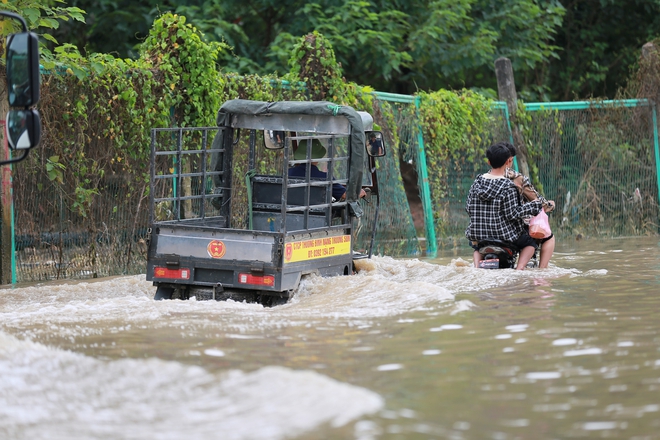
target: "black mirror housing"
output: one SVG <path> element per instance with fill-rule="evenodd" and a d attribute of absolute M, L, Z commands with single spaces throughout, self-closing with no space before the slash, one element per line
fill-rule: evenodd
<path fill-rule="evenodd" d="M 366 149 L 369 156 L 376 157 L 381 157 L 386 155 L 384 139 L 381 131 L 371 131 L 366 133 Z"/>
<path fill-rule="evenodd" d="M 40 77 L 38 39 L 37 34 L 30 32 L 22 32 L 8 36 L 6 56 L 8 99 L 10 107 L 18 107 L 27 108 L 36 105 L 40 97 Z"/>
<path fill-rule="evenodd" d="M 7 115 L 6 120 L 6 133 L 9 145 L 12 150 L 28 150 L 38 145 L 41 137 L 41 125 L 39 113 L 34 109 L 27 109 L 25 110 L 10 110 Z"/>
<path fill-rule="evenodd" d="M 5 136 L 11 149 L 23 151 L 21 156 L 0 160 L 0 165 L 4 165 L 18 162 L 26 158 L 30 149 L 38 145 L 41 138 L 41 120 L 37 110 L 30 108 L 36 105 L 40 97 L 40 81 L 39 44 L 37 34 L 28 31 L 26 20 L 17 13 L 6 11 L 0 11 L 0 16 L 7 17 L 19 21 L 22 26 L 23 32 L 12 34 L 8 36 L 6 47 L 6 79 L 8 102 L 11 109 L 7 115 L 5 123 Z"/>

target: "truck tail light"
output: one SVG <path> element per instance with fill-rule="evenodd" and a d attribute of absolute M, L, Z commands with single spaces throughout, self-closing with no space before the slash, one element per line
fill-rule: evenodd
<path fill-rule="evenodd" d="M 241 284 L 259 285 L 266 286 L 274 286 L 274 276 L 270 275 L 258 276 L 246 273 L 238 273 L 238 282 Z"/>
<path fill-rule="evenodd" d="M 154 267 L 154 278 L 179 279 L 186 280 L 190 278 L 190 270 L 186 268 L 175 269 L 171 269 L 164 267 Z"/>

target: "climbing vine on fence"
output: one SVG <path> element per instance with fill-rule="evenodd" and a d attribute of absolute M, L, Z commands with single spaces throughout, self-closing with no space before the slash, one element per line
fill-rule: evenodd
<path fill-rule="evenodd" d="M 447 216 L 442 201 L 447 199 L 448 190 L 454 186 L 457 182 L 450 182 L 448 171 L 451 169 L 460 170 L 470 166 L 470 171 L 474 171 L 477 166 L 485 160 L 483 144 L 486 138 L 492 117 L 492 102 L 483 96 L 468 90 L 457 92 L 442 90 L 431 93 L 420 92 L 421 101 L 419 115 L 424 138 L 431 195 L 437 222 L 442 222 Z M 438 228 L 442 231 L 444 225 L 438 224 Z"/>
<path fill-rule="evenodd" d="M 173 14 L 165 14 L 156 20 L 147 38 L 142 46 L 142 58 L 162 75 L 163 83 L 169 96 L 168 103 L 174 111 L 173 122 L 179 126 L 209 126 L 213 124 L 214 118 L 220 104 L 221 94 L 217 92 L 223 89 L 222 76 L 218 74 L 216 63 L 219 52 L 229 50 L 226 44 L 214 42 L 208 43 L 194 26 L 187 24 L 184 16 Z"/>
<path fill-rule="evenodd" d="M 221 43 L 211 43 L 181 15 L 166 13 L 157 19 L 140 49 L 140 59 L 120 59 L 108 54 L 83 55 L 71 44 L 58 45 L 53 51 L 53 60 L 43 66 L 49 69 L 42 79 L 43 87 L 40 105 L 45 131 L 39 154 L 29 155 L 25 173 L 36 177 L 38 189 L 55 186 L 60 196 L 39 208 L 46 219 L 67 219 L 67 227 L 97 231 L 112 216 L 123 210 L 131 213 L 132 218 L 124 220 L 135 230 L 139 216 L 144 216 L 148 188 L 150 128 L 178 126 L 213 126 L 219 106 L 228 99 L 240 98 L 266 101 L 287 100 L 327 100 L 370 112 L 387 140 L 388 152 L 398 164 L 398 133 L 395 121 L 395 109 L 389 103 L 375 100 L 372 87 L 346 82 L 329 41 L 318 32 L 303 36 L 292 49 L 290 60 L 291 71 L 283 77 L 247 75 L 243 76 L 224 71 L 219 61 L 231 54 L 231 48 Z M 441 91 L 422 94 L 421 121 L 429 155 L 429 171 L 435 203 L 443 197 L 448 167 L 463 166 L 466 158 L 474 160 L 482 154 L 479 150 L 481 126 L 489 116 L 488 101 L 475 93 Z M 43 225 L 38 219 L 22 221 L 32 213 L 18 213 L 23 224 Z M 116 196 L 118 187 L 127 188 L 121 199 Z M 62 215 L 62 209 L 68 209 L 70 217 Z"/>
<path fill-rule="evenodd" d="M 469 162 L 473 162 L 483 156 L 482 142 L 484 138 L 484 128 L 488 126 L 488 122 L 492 114 L 492 102 L 483 96 L 468 90 L 456 92 L 444 90 L 430 93 L 421 92 L 420 116 L 425 140 L 425 144 L 432 163 L 441 163 L 446 164 L 448 160 L 454 162 L 457 166 L 461 166 L 461 159 L 465 159 Z"/>

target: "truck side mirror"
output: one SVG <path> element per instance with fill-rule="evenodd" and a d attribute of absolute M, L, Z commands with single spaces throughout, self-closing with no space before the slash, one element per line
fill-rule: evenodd
<path fill-rule="evenodd" d="M 285 133 L 284 131 L 264 130 L 264 145 L 266 149 L 275 150 L 284 148 Z"/>
<path fill-rule="evenodd" d="M 367 136 L 366 149 L 368 154 L 373 157 L 381 157 L 386 155 L 385 146 L 383 137 L 382 132 L 378 131 L 367 132 Z"/>
<path fill-rule="evenodd" d="M 38 145 L 41 137 L 41 123 L 38 111 L 30 108 L 38 103 L 40 95 L 40 87 L 39 44 L 37 34 L 28 31 L 27 24 L 24 18 L 15 13 L 7 11 L 0 11 L 0 16 L 8 17 L 20 21 L 24 32 L 12 34 L 8 36 L 6 48 L 6 69 L 7 91 L 9 106 L 19 108 L 10 110 L 6 117 L 5 128 L 9 146 L 13 150 L 23 150 L 23 155 L 0 161 L 0 165 L 14 163 L 25 159 L 30 149 Z"/>
<path fill-rule="evenodd" d="M 39 72 L 39 62 L 38 39 L 37 35 L 31 32 L 23 32 L 10 35 L 7 42 L 6 63 L 7 70 L 6 73 L 8 89 L 8 99 L 10 107 L 18 107 L 27 108 L 37 104 L 40 96 Z"/>
<path fill-rule="evenodd" d="M 39 114 L 35 109 L 28 109 L 26 110 L 10 110 L 7 115 L 6 123 L 9 146 L 14 150 L 27 150 L 39 144 L 41 133 L 41 126 Z"/>

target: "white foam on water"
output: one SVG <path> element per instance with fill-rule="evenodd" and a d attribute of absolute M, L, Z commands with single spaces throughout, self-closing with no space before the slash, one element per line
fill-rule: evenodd
<path fill-rule="evenodd" d="M 568 357 L 586 355 L 594 355 L 601 354 L 603 353 L 602 349 L 598 348 L 589 348 L 585 349 L 573 350 L 566 351 L 564 352 L 564 356 Z"/>
<path fill-rule="evenodd" d="M 377 372 L 378 371 L 392 371 L 399 370 L 403 368 L 403 365 L 399 364 L 386 364 L 376 367 Z"/>
<path fill-rule="evenodd" d="M 522 332 L 528 329 L 529 325 L 527 324 L 517 324 L 513 325 L 509 325 L 505 327 L 508 331 L 513 333 L 516 332 Z"/>
<path fill-rule="evenodd" d="M 388 257 L 375 257 L 355 275 L 324 278 L 313 275 L 305 278 L 289 303 L 278 307 L 265 308 L 260 305 L 228 301 L 153 301 L 155 287 L 142 275 L 110 278 L 96 281 L 49 284 L 3 290 L 0 299 L 0 328 L 33 339 L 59 337 L 71 339 L 105 333 L 118 333 L 137 325 L 146 328 L 177 327 L 184 331 L 194 324 L 198 328 L 217 329 L 236 338 L 257 338 L 270 328 L 315 325 L 321 321 L 363 328 L 369 327 L 375 319 L 398 316 L 415 311 L 439 311 L 451 315 L 475 308 L 474 304 L 467 300 L 454 301 L 456 293 L 475 291 L 528 281 L 541 273 L 553 277 L 572 274 L 572 271 L 555 268 L 541 271 L 484 270 L 456 264 L 440 265 L 414 259 L 395 259 Z"/>
<path fill-rule="evenodd" d="M 444 324 L 439 327 L 435 327 L 430 329 L 431 332 L 437 332 L 447 330 L 456 330 L 461 329 L 464 327 L 462 325 L 458 324 Z"/>
<path fill-rule="evenodd" d="M 556 379 L 561 377 L 561 372 L 551 371 L 549 372 L 531 372 L 526 374 L 525 376 L 527 379 L 534 380 L 543 380 Z"/>
<path fill-rule="evenodd" d="M 453 315 L 463 312 L 471 310 L 478 308 L 477 307 L 474 303 L 468 300 L 459 300 L 454 303 L 454 305 L 453 309 L 450 314 Z"/>
<path fill-rule="evenodd" d="M 555 340 L 554 340 L 551 345 L 557 346 L 561 346 L 572 345 L 577 343 L 577 340 L 573 338 L 563 338 Z"/>
<path fill-rule="evenodd" d="M 424 310 L 445 302 L 453 301 L 457 283 L 447 280 L 458 270 L 445 266 L 440 266 L 416 260 L 397 260 L 387 257 L 374 257 L 373 263 L 354 276 L 325 278 L 312 275 L 304 279 L 293 300 L 297 307 L 297 311 L 308 315 L 339 318 L 368 319 L 393 316 L 416 310 Z"/>
<path fill-rule="evenodd" d="M 423 355 L 428 356 L 437 355 L 441 353 L 441 350 L 437 349 L 427 349 L 429 350 L 424 350 L 422 353 Z"/>
<path fill-rule="evenodd" d="M 225 356 L 225 355 L 224 351 L 217 349 L 206 349 L 205 351 L 204 349 L 204 354 L 209 355 L 207 356 L 221 357 Z"/>
<path fill-rule="evenodd" d="M 603 430 L 607 430 L 616 429 L 618 426 L 617 422 L 605 421 L 600 421 L 598 422 L 587 422 L 582 425 L 582 429 L 589 431 Z"/>
<path fill-rule="evenodd" d="M 337 381 L 313 371 L 297 371 L 272 365 L 252 372 L 234 370 L 220 374 L 212 374 L 202 368 L 154 358 L 105 361 L 19 339 L 0 332 L 0 413 L 0 437 L 19 439 L 43 438 L 58 439 L 131 438 L 178 439 L 185 438 L 208 439 L 277 439 L 295 437 L 325 424 L 338 427 L 380 410 L 384 404 L 382 397 L 369 390 Z"/>
<path fill-rule="evenodd" d="M 157 329 L 167 327 L 187 331 L 195 328 L 214 329 L 237 338 L 258 338 L 273 328 L 326 325 L 329 320 L 335 325 L 369 328 L 376 319 L 400 316 L 413 311 L 431 311 L 454 315 L 477 307 L 468 300 L 454 301 L 455 294 L 527 282 L 542 273 L 552 278 L 576 272 L 557 268 L 539 271 L 483 270 L 456 263 L 441 265 L 415 259 L 399 259 L 375 256 L 354 276 L 323 277 L 312 275 L 304 278 L 289 303 L 272 308 L 232 301 L 153 301 L 155 288 L 143 275 L 109 278 L 96 281 L 41 285 L 2 290 L 0 298 L 0 329 L 35 340 L 59 337 L 71 340 L 97 334 L 118 333 L 136 326 Z"/>
<path fill-rule="evenodd" d="M 584 273 L 585 276 L 604 276 L 608 274 L 608 270 L 604 269 L 593 269 Z"/>
<path fill-rule="evenodd" d="M 155 287 L 142 275 L 110 278 L 91 282 L 71 282 L 56 285 L 50 284 L 2 290 L 0 297 L 0 331 L 43 342 L 63 338 L 79 344 L 98 334 L 108 341 L 107 335 L 122 333 L 137 329 L 157 332 L 161 329 L 176 329 L 177 333 L 194 335 L 215 333 L 231 339 L 264 338 L 270 330 L 295 327 L 341 326 L 368 329 L 380 318 L 396 317 L 414 311 L 439 311 L 447 316 L 475 307 L 470 301 L 453 301 L 456 293 L 523 282 L 539 275 L 533 271 L 488 271 L 461 266 L 443 266 L 413 259 L 399 260 L 387 257 L 374 257 L 370 264 L 356 275 L 327 278 L 312 276 L 305 278 L 292 300 L 287 304 L 271 308 L 232 301 L 153 301 Z M 197 359 L 215 358 L 221 360 L 231 357 L 232 349 L 221 345 L 201 348 L 192 346 L 183 348 L 181 352 Z M 144 364 L 162 364 L 157 360 L 122 360 L 108 363 L 82 356 L 84 366 L 91 363 L 105 370 L 117 370 L 132 362 L 135 369 L 144 369 Z M 433 331 L 459 330 L 462 325 L 449 323 L 429 329 Z M 156 387 L 160 380 L 143 377 L 143 387 Z M 526 324 L 511 326 L 510 331 L 524 331 Z M 187 374 L 194 370 L 175 364 Z M 54 386 L 57 382 L 57 376 L 49 376 Z M 45 389 L 49 383 L 46 379 L 41 387 Z M 426 352 L 424 356 L 432 356 L 436 352 Z M 175 368 L 165 362 L 165 369 Z M 142 394 L 146 396 L 151 391 L 144 389 Z M 504 352 L 514 351 L 508 346 Z"/>

